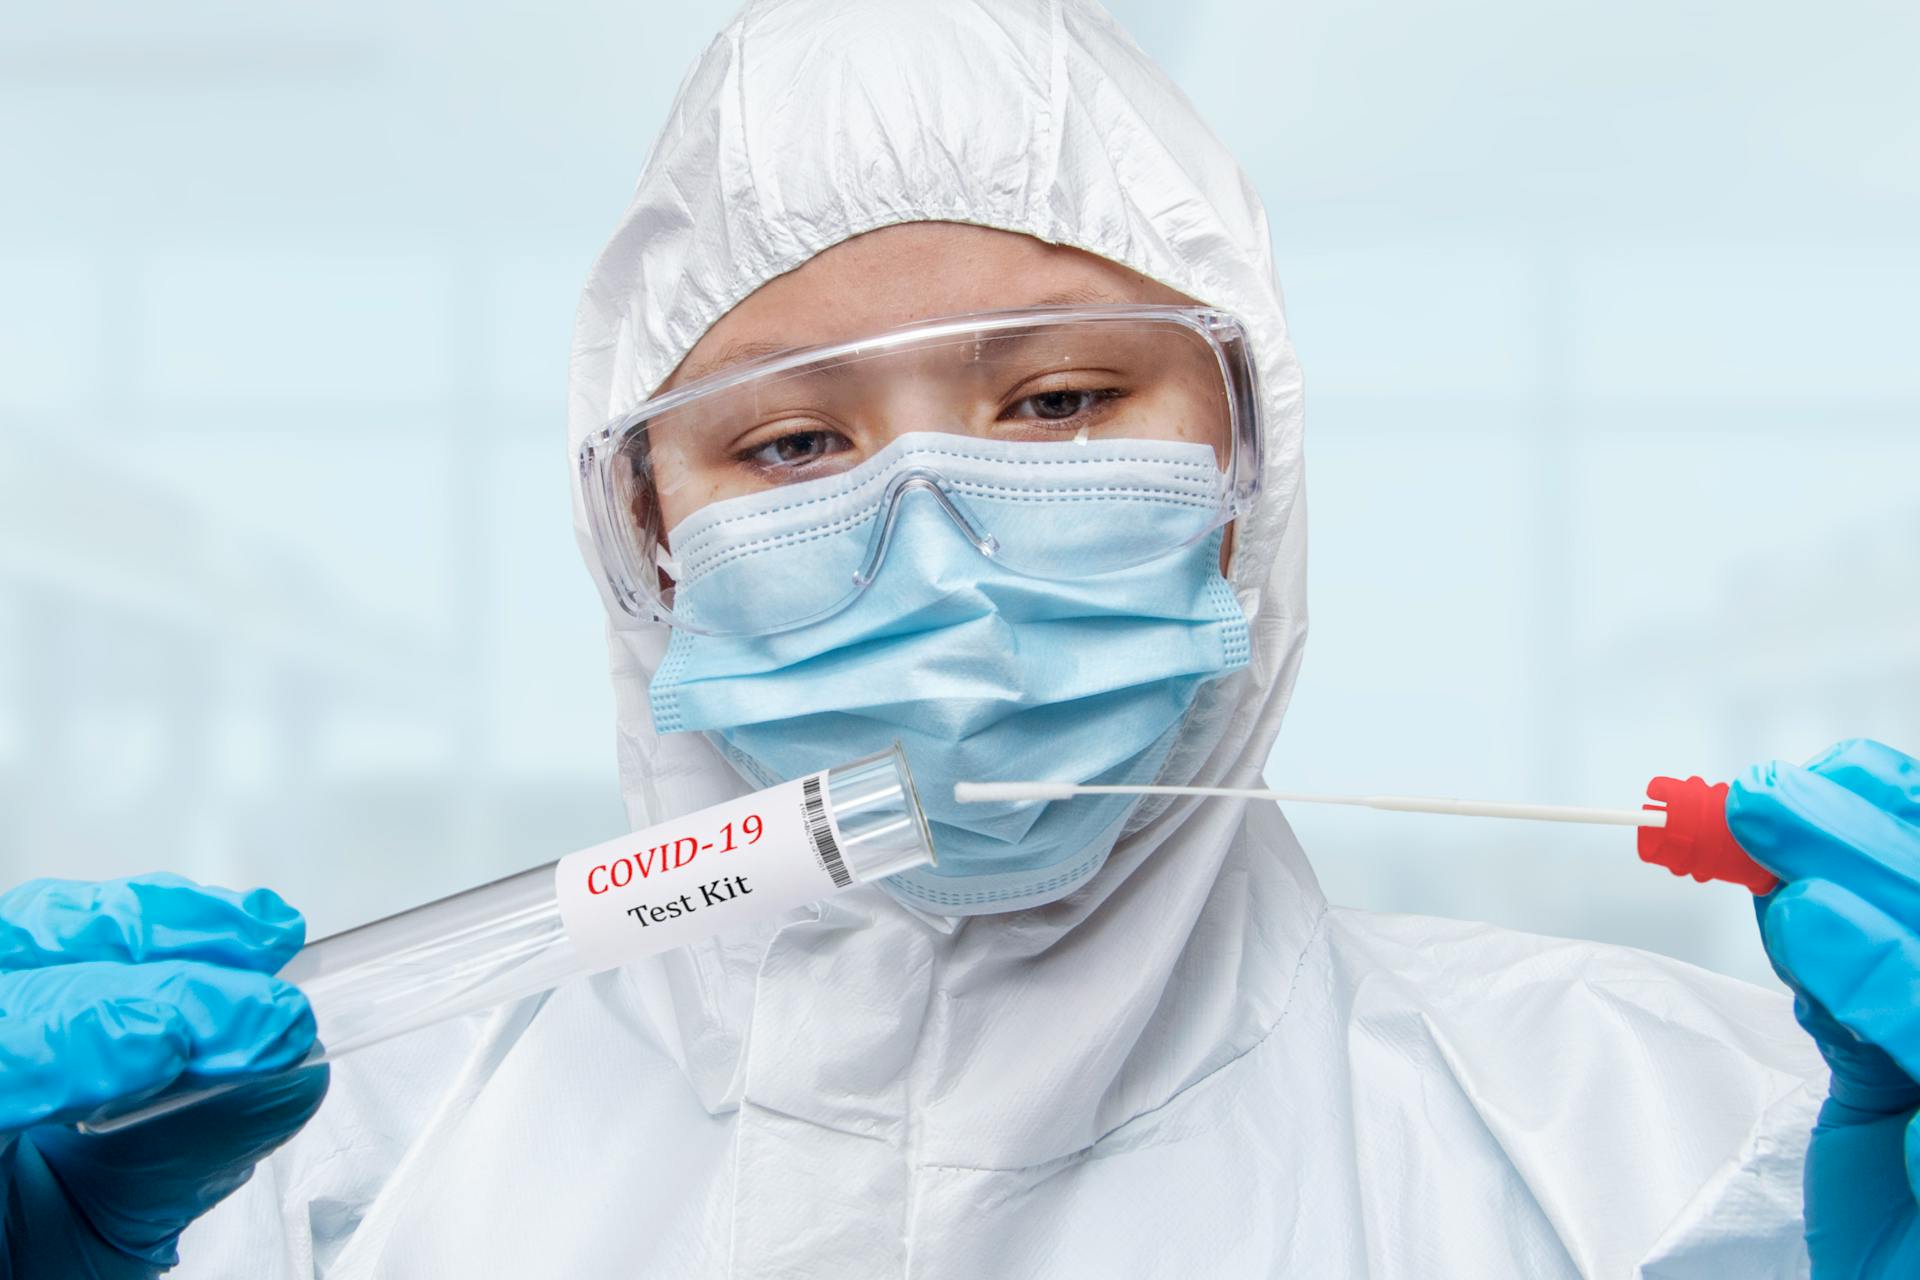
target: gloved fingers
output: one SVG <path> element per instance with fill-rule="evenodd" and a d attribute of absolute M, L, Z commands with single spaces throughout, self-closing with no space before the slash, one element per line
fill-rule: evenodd
<path fill-rule="evenodd" d="M 1907 823 L 1920 826 L 1920 761 L 1880 742 L 1869 739 L 1850 739 L 1835 744 L 1809 762 L 1805 767 Z"/>
<path fill-rule="evenodd" d="M 294 1134 L 319 1108 L 329 1085 L 329 1068 L 322 1066 L 273 1076 L 185 1108 L 112 1133 L 93 1135 L 72 1128 L 47 1126 L 27 1136 L 91 1226 L 118 1249 L 160 1267 L 178 1262 L 174 1245 L 180 1230 L 246 1181 L 256 1163 Z"/>
<path fill-rule="evenodd" d="M 1809 1011 L 1798 1010 L 1834 1070 L 1833 1097 L 1842 1103 L 1869 1111 L 1906 1110 L 1920 1103 L 1920 980 L 1920 935 L 1866 900 L 1829 881 L 1808 878 L 1776 891 L 1762 918 L 1763 935 L 1770 957 L 1804 1000 L 1818 1006 Z M 1882 1053 L 1906 1078 L 1892 1078 L 1872 1069 Z M 1821 1027 L 1818 1015 L 1825 1013 L 1838 1027 Z"/>
<path fill-rule="evenodd" d="M 1805 1157 L 1803 1172 L 1805 1237 L 1816 1277 L 1874 1278 L 1915 1275 L 1915 1203 L 1904 1165 L 1910 1118 L 1906 1113 L 1887 1115 L 1851 1114 L 1831 1098 L 1821 1108 Z"/>
<path fill-rule="evenodd" d="M 1835 781 L 1810 770 L 1775 762 L 1749 769 L 1731 784 L 1725 811 L 1733 838 L 1759 863 L 1787 882 L 1816 877 L 1841 884 L 1898 920 L 1920 922 L 1920 825 L 1912 824 Z"/>
<path fill-rule="evenodd" d="M 205 1143 L 209 1134 L 218 1134 L 228 1158 L 250 1164 L 264 1157 L 313 1116 L 329 1089 L 331 1067 L 323 1064 L 269 1076 L 126 1129 L 100 1135 L 103 1150 L 138 1160 L 134 1139 L 139 1136 L 161 1157 L 187 1143 Z"/>
<path fill-rule="evenodd" d="M 167 872 L 100 882 L 38 879 L 0 894 L 0 970 L 23 969 L 91 960 L 136 963 L 167 959 L 187 959 L 270 973 L 282 967 L 305 942 L 305 919 L 275 893 L 263 888 L 244 893 L 206 886 Z"/>
<path fill-rule="evenodd" d="M 139 965 L 85 962 L 0 974 L 0 1131 L 15 1131 L 40 1123 L 82 1119 L 106 1103 L 150 1096 L 177 1080 L 197 1085 L 291 1067 L 307 1054 L 315 1039 L 314 1019 L 304 996 L 293 986 L 263 974 L 188 961 L 171 960 Z"/>
<path fill-rule="evenodd" d="M 1904 1141 L 1904 1161 L 1909 1189 L 1915 1198 L 1916 1202 L 1920 1202 L 1920 1113 L 1916 1113 L 1907 1125 Z"/>

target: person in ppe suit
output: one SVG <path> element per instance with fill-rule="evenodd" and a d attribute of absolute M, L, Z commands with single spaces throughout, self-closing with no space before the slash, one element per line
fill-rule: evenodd
<path fill-rule="evenodd" d="M 236 1116 L 168 1119 L 163 1137 L 106 1150 L 44 1124 L 180 1074 L 246 1073 L 296 1060 L 313 1035 L 296 993 L 265 978 L 298 940 L 283 904 L 156 879 L 106 887 L 28 886 L 1 903 L 12 1014 L 39 1012 L 170 965 L 141 1008 L 168 1012 L 174 1051 L 136 1069 L 97 1045 L 145 1044 L 141 1031 L 46 1015 L 34 1045 L 0 1044 L 39 1084 L 6 1084 L 11 1257 L 78 1259 L 96 1275 L 150 1275 L 178 1250 L 181 1275 L 261 1278 L 467 1276 L 1780 1276 L 1826 1274 L 1898 1274 L 1915 1213 L 1901 1137 L 1920 1095 L 1909 1006 L 1920 971 L 1920 792 L 1911 761 L 1868 743 L 1743 777 L 1730 810 L 1743 843 L 1791 882 L 1763 904 L 1764 936 L 1814 1040 L 1775 995 L 1653 955 L 1457 922 L 1330 909 L 1286 821 L 1271 805 L 1186 801 L 961 809 L 944 796 L 955 778 L 1037 777 L 1257 786 L 1300 663 L 1306 627 L 1302 399 L 1259 204 L 1237 166 L 1161 72 L 1091 3 L 802 1 L 749 5 L 694 67 L 578 309 L 569 398 L 579 532 L 608 605 L 622 785 L 636 827 L 901 739 L 934 817 L 938 866 L 344 1059 L 324 1101 L 281 1084 Z"/>

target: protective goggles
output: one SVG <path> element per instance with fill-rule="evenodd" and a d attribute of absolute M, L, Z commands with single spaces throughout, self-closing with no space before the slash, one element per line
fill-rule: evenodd
<path fill-rule="evenodd" d="M 584 440 L 578 454 L 579 477 L 594 547 L 612 594 L 627 613 L 704 634 L 768 634 L 811 624 L 846 607 L 875 580 L 902 502 L 917 492 L 932 498 L 981 553 L 1019 573 L 1048 578 L 1095 576 L 1153 560 L 1202 539 L 1249 508 L 1260 487 L 1261 453 L 1256 372 L 1244 329 L 1231 315 L 1207 307 L 1112 305 L 994 311 L 923 322 L 856 341 L 781 353 L 727 368 L 654 397 Z M 830 537 L 848 552 L 758 608 L 731 607 L 724 622 L 675 612 L 675 587 L 705 566 L 766 543 L 769 513 L 812 519 L 806 538 Z M 1070 497 L 1087 494 L 1136 496 L 1157 506 L 1151 519 L 1063 555 L 1045 521 L 1022 520 L 1014 498 Z M 1123 441 L 1145 442 L 1131 471 Z M 1163 475 L 1171 451 L 1181 462 Z M 926 445 L 950 437 L 950 450 Z"/>

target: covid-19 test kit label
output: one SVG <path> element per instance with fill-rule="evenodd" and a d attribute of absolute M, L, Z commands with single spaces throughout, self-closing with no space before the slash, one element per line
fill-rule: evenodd
<path fill-rule="evenodd" d="M 764 918 L 829 895 L 851 885 L 823 771 L 567 855 L 556 864 L 556 891 L 564 927 L 583 959 L 596 969 L 689 943 L 755 918 Z"/>

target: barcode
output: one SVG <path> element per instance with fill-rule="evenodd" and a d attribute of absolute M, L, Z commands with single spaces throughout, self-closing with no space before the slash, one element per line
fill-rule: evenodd
<path fill-rule="evenodd" d="M 836 888 L 844 889 L 851 884 L 851 877 L 842 858 L 826 808 L 821 785 L 822 775 L 816 774 L 803 780 L 803 811 L 809 837 L 821 864 L 830 876 Z"/>

